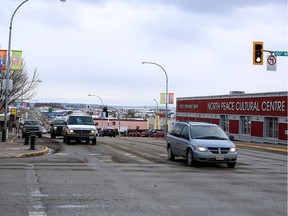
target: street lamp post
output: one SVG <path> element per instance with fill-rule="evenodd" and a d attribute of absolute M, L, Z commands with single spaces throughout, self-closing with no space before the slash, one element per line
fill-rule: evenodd
<path fill-rule="evenodd" d="M 101 97 L 97 96 L 99 95 L 88 94 L 88 96 L 94 96 L 99 98 L 101 102 L 101 111 L 102 109 L 101 114 L 101 129 L 103 129 L 103 99 L 102 101 Z"/>
<path fill-rule="evenodd" d="M 159 67 L 164 71 L 166 78 L 166 89 L 165 104 L 165 126 L 164 130 L 166 143 L 167 143 L 167 124 L 168 108 L 168 77 L 166 72 L 164 68 L 160 65 L 156 63 L 152 62 L 142 62 L 142 64 L 153 64 Z"/>
<path fill-rule="evenodd" d="M 6 140 L 6 136 L 8 120 L 7 118 L 8 110 L 7 112 L 8 106 L 8 97 L 9 81 L 10 63 L 10 57 L 11 45 L 11 41 L 12 25 L 14 16 L 19 8 L 25 3 L 29 1 L 30 0 L 25 0 L 17 7 L 13 13 L 10 21 L 9 32 L 8 50 L 8 58 L 7 62 L 6 77 L 5 95 L 5 106 L 4 123 L 4 127 L 2 133 L 2 141 L 4 141 Z"/>
<path fill-rule="evenodd" d="M 8 106 L 8 101 L 9 103 L 8 97 L 9 81 L 10 63 L 11 42 L 12 28 L 13 19 L 16 13 L 20 7 L 24 4 L 30 0 L 25 0 L 15 9 L 13 13 L 10 21 L 9 32 L 8 50 L 8 56 L 6 73 L 6 77 L 5 94 L 5 106 L 4 123 L 4 127 L 2 133 L 2 141 L 4 142 L 6 139 L 7 125 L 8 121 L 7 117 L 8 111 L 7 112 Z M 67 0 L 61 0 L 60 1 L 64 2 Z"/>
<path fill-rule="evenodd" d="M 156 129 L 158 129 L 158 103 L 156 99 L 152 99 L 156 102 Z"/>
<path fill-rule="evenodd" d="M 120 118 L 120 114 L 119 110 L 113 107 L 107 107 L 114 110 L 117 112 L 118 120 L 118 132 L 120 136 L 121 123 Z"/>

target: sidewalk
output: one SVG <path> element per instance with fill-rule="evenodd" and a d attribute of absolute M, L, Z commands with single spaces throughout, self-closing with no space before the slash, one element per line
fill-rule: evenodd
<path fill-rule="evenodd" d="M 24 145 L 24 139 L 21 143 L 22 139 L 20 142 L 16 142 L 17 138 L 17 135 L 10 135 L 8 139 L 4 142 L 0 142 L 0 159 L 3 158 L 20 158 L 32 156 L 36 156 L 40 155 L 47 154 L 49 150 L 47 147 L 40 145 L 35 145 L 35 150 L 30 150 L 30 143 L 29 141 L 29 145 Z"/>

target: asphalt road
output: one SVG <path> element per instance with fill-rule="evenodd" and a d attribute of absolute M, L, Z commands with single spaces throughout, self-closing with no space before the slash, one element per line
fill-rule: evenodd
<path fill-rule="evenodd" d="M 141 138 L 121 138 L 99 137 L 96 146 L 84 144 L 62 144 L 62 137 L 54 140 L 47 138 L 37 139 L 38 144 L 42 143 L 54 150 L 48 155 L 37 157 L 0 159 L 0 216 L 6 216 L 59 215 L 64 216 L 89 215 L 140 215 L 186 215 L 201 216 L 205 215 L 222 216 L 244 215 L 255 216 L 283 216 L 287 215 L 287 155 L 274 152 L 249 149 L 238 147 L 239 155 L 237 166 L 233 169 L 229 168 L 225 165 L 213 164 L 199 165 L 195 167 L 187 167 L 184 159 L 178 159 L 173 162 L 167 160 L 164 141 Z"/>

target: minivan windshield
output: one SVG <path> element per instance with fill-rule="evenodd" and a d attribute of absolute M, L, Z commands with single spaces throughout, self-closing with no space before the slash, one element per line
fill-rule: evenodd
<path fill-rule="evenodd" d="M 86 116 L 70 116 L 68 122 L 68 124 L 77 125 L 94 125 L 94 122 L 92 117 Z"/>
<path fill-rule="evenodd" d="M 223 130 L 218 126 L 196 125 L 198 126 L 191 126 L 191 135 L 192 139 L 216 139 L 227 140 L 228 138 Z"/>

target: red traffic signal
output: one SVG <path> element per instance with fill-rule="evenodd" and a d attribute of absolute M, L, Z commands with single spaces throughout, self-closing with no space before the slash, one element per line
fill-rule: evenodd
<path fill-rule="evenodd" d="M 253 42 L 253 65 L 263 65 L 263 42 Z"/>

